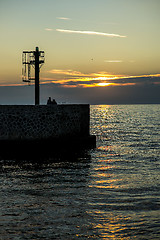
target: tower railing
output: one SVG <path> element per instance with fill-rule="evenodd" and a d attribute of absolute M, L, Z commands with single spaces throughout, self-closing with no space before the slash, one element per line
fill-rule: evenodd
<path fill-rule="evenodd" d="M 35 105 L 39 105 L 40 100 L 39 87 L 40 83 L 39 78 L 40 69 L 44 63 L 44 51 L 39 51 L 39 49 L 40 48 L 36 47 L 35 51 L 23 51 L 22 58 L 22 65 L 23 63 L 22 72 L 22 80 L 23 82 L 27 82 L 30 83 L 33 79 L 35 82 Z M 34 70 L 34 78 L 32 75 L 32 70 L 31 72 L 32 67 Z"/>

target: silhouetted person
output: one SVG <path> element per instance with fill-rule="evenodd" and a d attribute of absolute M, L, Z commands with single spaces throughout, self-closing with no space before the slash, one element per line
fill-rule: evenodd
<path fill-rule="evenodd" d="M 47 105 L 57 105 L 57 103 L 54 98 L 52 101 L 50 96 L 47 101 Z"/>
<path fill-rule="evenodd" d="M 52 104 L 56 105 L 55 104 L 57 105 L 57 103 L 54 98 L 52 101 Z"/>

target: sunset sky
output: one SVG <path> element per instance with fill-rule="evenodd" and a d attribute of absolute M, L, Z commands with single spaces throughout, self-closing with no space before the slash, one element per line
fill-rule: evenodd
<path fill-rule="evenodd" d="M 25 96 L 27 104 L 28 93 L 32 99 L 33 85 L 29 91 L 21 79 L 22 57 L 23 50 L 34 50 L 36 46 L 45 51 L 45 63 L 41 70 L 41 81 L 42 101 L 50 94 L 59 101 L 101 103 L 160 103 L 160 36 L 159 25 L 160 27 L 160 0 L 27 0 L 0 0 L 0 54 L 0 104 L 14 102 L 18 103 L 21 101 L 25 103 Z"/>

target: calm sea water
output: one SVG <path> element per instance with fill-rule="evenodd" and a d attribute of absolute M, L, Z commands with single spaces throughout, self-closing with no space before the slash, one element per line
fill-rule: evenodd
<path fill-rule="evenodd" d="M 91 106 L 91 133 L 97 135 L 97 148 L 93 150 L 76 155 L 74 159 L 68 158 L 56 163 L 51 160 L 34 163 L 31 154 L 31 161 L 18 162 L 14 160 L 0 161 L 0 239 L 4 240 L 43 239 L 117 239 L 160 239 L 160 105 L 115 105 L 113 106 Z"/>

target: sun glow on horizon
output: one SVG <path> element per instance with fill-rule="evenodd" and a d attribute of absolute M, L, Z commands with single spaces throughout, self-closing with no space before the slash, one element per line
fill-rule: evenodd
<path fill-rule="evenodd" d="M 114 83 L 110 83 L 102 82 L 101 83 L 97 83 L 97 86 L 104 87 L 112 85 L 114 85 Z"/>
<path fill-rule="evenodd" d="M 43 84 L 51 83 L 64 88 L 77 88 L 75 87 L 82 88 L 104 87 L 115 86 L 131 86 L 145 84 L 149 83 L 149 82 L 153 84 L 160 84 L 160 79 L 159 81 L 160 74 L 140 75 L 136 76 L 130 75 L 118 75 L 116 74 L 103 71 L 97 72 L 86 73 L 75 70 L 69 69 L 53 69 L 47 72 L 50 76 L 47 78 L 43 78 Z"/>
<path fill-rule="evenodd" d="M 139 76 L 129 75 L 116 75 L 116 74 L 103 71 L 87 73 L 81 72 L 76 70 L 68 69 L 53 69 L 42 73 L 44 74 L 43 75 L 40 79 L 40 83 L 43 84 L 54 84 L 60 87 L 67 88 L 77 88 L 75 87 L 84 88 L 102 87 L 117 86 L 130 86 L 146 84 L 150 83 L 152 84 L 159 85 L 160 83 L 160 74 L 138 75 Z M 3 81 L 0 85 L 1 86 L 24 86 L 24 83 L 11 83 L 5 84 Z"/>

